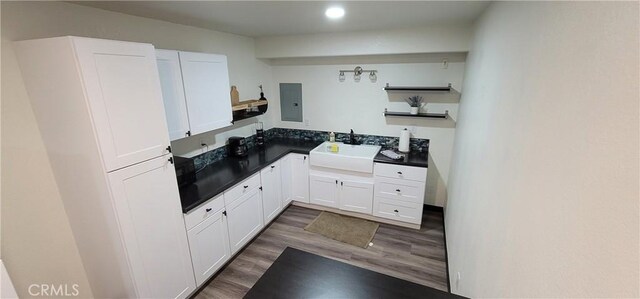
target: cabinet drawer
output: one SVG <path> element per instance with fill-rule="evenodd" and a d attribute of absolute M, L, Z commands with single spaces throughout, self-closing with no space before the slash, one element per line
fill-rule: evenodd
<path fill-rule="evenodd" d="M 391 199 L 402 200 L 417 203 L 424 203 L 424 187 L 425 183 L 420 182 L 382 177 L 376 177 L 375 192 L 376 196 L 385 197 Z"/>
<path fill-rule="evenodd" d="M 401 179 L 411 180 L 415 181 L 426 182 L 427 168 L 417 167 L 403 166 L 391 164 L 379 163 L 374 163 L 374 175 L 394 178 Z"/>
<path fill-rule="evenodd" d="M 213 198 L 203 204 L 197 208 L 190 211 L 184 215 L 186 229 L 188 230 L 194 227 L 212 215 L 224 209 L 224 200 L 222 195 Z"/>
<path fill-rule="evenodd" d="M 226 205 L 228 205 L 254 189 L 260 187 L 260 177 L 258 173 L 245 180 L 224 192 L 224 200 Z"/>
<path fill-rule="evenodd" d="M 422 216 L 423 203 L 414 203 L 390 200 L 385 198 L 376 197 L 374 203 L 374 208 L 373 215 L 379 217 L 417 224 L 421 224 Z"/>

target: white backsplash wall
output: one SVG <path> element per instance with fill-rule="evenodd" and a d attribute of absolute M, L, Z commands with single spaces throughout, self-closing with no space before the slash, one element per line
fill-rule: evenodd
<path fill-rule="evenodd" d="M 368 73 L 362 74 L 360 82 L 353 81 L 353 73 L 345 73 L 346 78 L 344 82 L 338 82 L 339 69 L 352 70 L 359 64 L 337 65 L 273 65 L 274 94 L 270 103 L 274 127 L 347 132 L 352 128 L 356 134 L 366 134 L 392 136 L 399 136 L 400 131 L 406 127 L 413 131 L 412 137 L 430 139 L 430 158 L 425 203 L 434 205 L 443 206 L 447 198 L 446 188 L 455 130 L 455 120 L 457 116 L 457 103 L 430 103 L 425 106 L 429 112 L 443 112 L 447 109 L 452 116 L 449 120 L 435 119 L 384 117 L 383 112 L 386 107 L 391 111 L 409 111 L 409 105 L 400 98 L 411 94 L 392 96 L 382 89 L 386 84 L 408 86 L 445 86 L 450 82 L 457 91 L 462 87 L 464 68 L 464 56 L 448 63 L 448 68 L 444 69 L 441 62 L 413 63 L 361 64 L 364 69 L 378 69 L 377 82 L 371 83 Z M 303 122 L 280 121 L 279 90 L 279 83 L 302 83 Z M 429 94 L 421 94 L 429 102 Z M 372 62 L 370 56 L 366 62 Z"/>

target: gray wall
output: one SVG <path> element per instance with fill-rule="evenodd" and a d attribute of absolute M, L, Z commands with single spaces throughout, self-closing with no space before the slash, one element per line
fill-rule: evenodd
<path fill-rule="evenodd" d="M 639 203 L 639 135 L 639 22 L 637 2 L 540 2 L 494 2 L 477 23 L 474 43 L 468 57 L 449 181 L 449 200 L 446 209 L 446 229 L 452 291 L 474 298 L 491 297 L 639 297 Z M 456 275 L 459 271 L 462 279 L 456 285 Z"/>

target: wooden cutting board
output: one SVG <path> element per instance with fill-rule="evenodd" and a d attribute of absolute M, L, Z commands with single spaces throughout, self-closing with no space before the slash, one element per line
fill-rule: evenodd
<path fill-rule="evenodd" d="M 231 96 L 231 100 L 232 106 L 240 104 L 239 95 L 239 93 L 236 86 L 231 86 L 231 90 L 230 94 Z"/>

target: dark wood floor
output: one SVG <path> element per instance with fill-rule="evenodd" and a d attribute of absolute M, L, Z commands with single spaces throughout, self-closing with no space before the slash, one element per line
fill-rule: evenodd
<path fill-rule="evenodd" d="M 283 251 L 288 246 L 409 281 L 441 290 L 447 291 L 447 283 L 442 212 L 425 210 L 421 229 L 417 230 L 389 225 L 381 224 L 373 240 L 373 245 L 366 249 L 350 245 L 305 231 L 304 227 L 319 215 L 320 211 L 293 206 L 290 206 L 203 289 L 195 298 L 242 298 Z"/>

